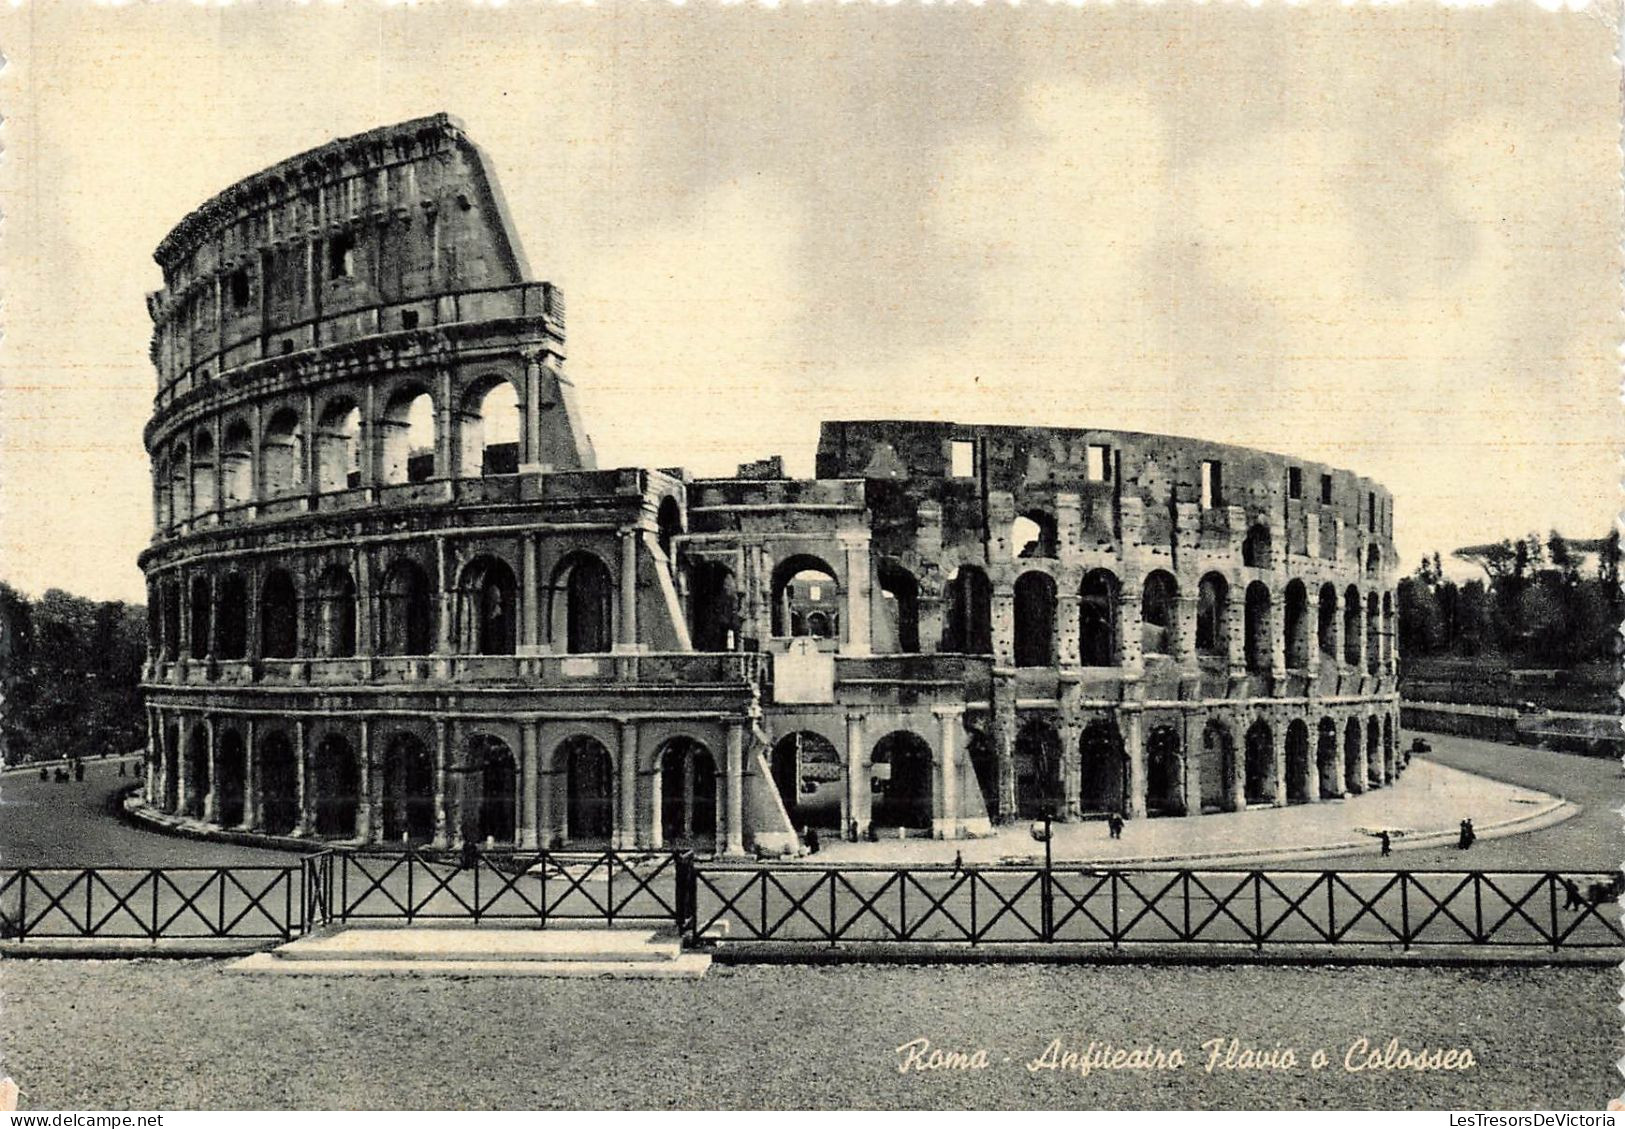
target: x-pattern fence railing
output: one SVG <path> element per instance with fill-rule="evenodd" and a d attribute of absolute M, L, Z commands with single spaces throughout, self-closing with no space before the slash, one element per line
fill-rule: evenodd
<path fill-rule="evenodd" d="M 658 922 L 673 924 L 690 944 L 705 937 L 836 946 L 856 942 L 908 942 L 971 946 L 1009 944 L 1289 946 L 1420 946 L 1441 945 L 1602 948 L 1625 944 L 1616 901 L 1621 888 L 1614 875 L 1523 871 L 1301 871 L 999 867 L 773 866 L 696 860 L 688 852 L 477 852 L 473 858 L 423 852 L 389 854 L 328 850 L 287 866 L 27 869 L 0 872 L 0 937 L 16 940 L 74 938 L 287 940 L 330 923 L 452 921 L 535 924 Z"/>
<path fill-rule="evenodd" d="M 855 867 L 823 869 L 705 864 L 696 868 L 694 932 L 701 935 L 717 931 L 732 940 L 816 943 L 907 942 L 944 944 L 1063 943 L 1121 946 L 1138 944 L 1266 946 L 1382 945 L 1406 948 L 1431 945 L 1605 947 L 1624 944 L 1612 876 L 1529 872 L 1169 870 Z"/>

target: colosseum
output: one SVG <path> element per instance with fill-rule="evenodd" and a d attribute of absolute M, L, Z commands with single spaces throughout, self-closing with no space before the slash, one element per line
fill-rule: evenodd
<path fill-rule="evenodd" d="M 675 468 L 598 468 L 565 369 L 565 301 L 556 286 L 533 280 L 482 154 L 453 119 L 440 114 L 329 143 L 234 184 L 181 221 L 155 251 L 164 287 L 149 299 L 158 390 L 145 437 L 152 468 L 155 538 L 141 558 L 154 611 L 147 673 L 149 803 L 218 827 L 351 843 L 656 848 L 684 844 L 726 855 L 794 850 L 807 826 L 829 838 L 886 835 L 977 836 L 1049 810 L 1059 819 L 1170 817 L 1322 801 L 1390 784 L 1399 772 L 1391 495 L 1348 469 L 1193 439 L 1105 430 L 891 421 L 824 422 L 812 480 L 786 478 L 778 458 L 743 465 L 734 478 L 699 478 Z"/>

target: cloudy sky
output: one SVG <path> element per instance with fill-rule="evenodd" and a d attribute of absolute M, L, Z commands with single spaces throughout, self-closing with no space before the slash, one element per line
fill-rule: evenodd
<path fill-rule="evenodd" d="M 441 109 L 459 116 L 495 166 L 534 272 L 565 287 L 569 302 L 569 364 L 602 465 L 683 465 L 707 474 L 774 452 L 809 474 L 819 418 L 905 417 L 1103 426 L 1197 435 L 1326 459 L 1376 477 L 1396 493 L 1396 534 L 1408 570 L 1420 554 L 1534 529 L 1600 536 L 1618 508 L 1618 91 L 1610 8 L 1554 15 L 1515 3 L 1485 10 L 1159 7 L 675 7 L 627 2 L 585 8 L 93 6 L 42 2 L 1 12 L 4 230 L 0 230 L 0 578 L 36 595 L 51 585 L 102 598 L 143 598 L 135 557 L 150 535 L 149 476 L 140 436 L 154 389 L 143 295 L 160 284 L 150 250 L 189 209 L 238 178 L 327 139 Z"/>

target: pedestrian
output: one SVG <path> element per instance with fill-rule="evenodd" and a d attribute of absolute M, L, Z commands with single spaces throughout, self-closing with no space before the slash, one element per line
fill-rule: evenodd
<path fill-rule="evenodd" d="M 1471 848 L 1476 841 L 1476 833 L 1474 828 L 1472 819 L 1469 818 L 1464 821 L 1465 831 L 1465 844 L 1463 849 Z"/>
<path fill-rule="evenodd" d="M 858 825 L 856 819 L 849 820 L 847 841 L 856 843 L 859 839 Z"/>
<path fill-rule="evenodd" d="M 957 876 L 963 871 L 963 866 L 962 851 L 956 850 L 952 874 L 952 876 Z"/>
<path fill-rule="evenodd" d="M 120 778 L 128 776 L 127 768 L 127 764 L 121 760 L 119 763 L 119 770 L 118 774 Z"/>
<path fill-rule="evenodd" d="M 815 854 L 819 853 L 820 847 L 820 840 L 816 828 L 809 826 L 806 831 L 806 842 L 809 854 Z"/>
<path fill-rule="evenodd" d="M 1458 849 L 1465 851 L 1472 846 L 1475 836 L 1470 819 L 1463 819 L 1459 826 L 1459 832 Z"/>
<path fill-rule="evenodd" d="M 1114 839 L 1120 839 L 1124 826 L 1124 822 L 1119 812 L 1113 812 L 1109 816 L 1108 823 L 1110 838 Z"/>
<path fill-rule="evenodd" d="M 460 864 L 463 869 L 470 869 L 476 867 L 479 861 L 479 854 L 477 845 L 471 835 L 465 834 L 462 841 L 460 855 Z"/>
<path fill-rule="evenodd" d="M 1389 831 L 1385 829 L 1379 832 L 1379 838 L 1381 846 L 1381 854 L 1384 858 L 1391 854 L 1391 837 Z"/>
<path fill-rule="evenodd" d="M 73 768 L 74 770 L 74 778 L 76 782 L 82 782 L 84 778 L 84 766 L 82 761 L 75 760 Z"/>

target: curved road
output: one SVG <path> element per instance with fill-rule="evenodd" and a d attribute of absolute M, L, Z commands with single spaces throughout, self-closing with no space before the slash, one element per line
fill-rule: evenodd
<path fill-rule="evenodd" d="M 1434 750 L 1429 756 L 1440 764 L 1562 796 L 1583 806 L 1580 814 L 1558 825 L 1535 832 L 1480 842 L 1467 854 L 1450 848 L 1402 851 L 1384 859 L 1373 853 L 1347 857 L 1361 869 L 1527 869 L 1606 870 L 1618 867 L 1625 854 L 1621 817 L 1615 810 L 1625 798 L 1625 776 L 1618 761 L 1429 734 Z M 0 775 L 0 866 L 210 866 L 234 864 L 282 864 L 298 856 L 290 852 L 173 837 L 130 825 L 114 812 L 116 796 L 131 780 L 117 776 L 117 761 L 87 763 L 84 782 L 40 782 L 36 774 L 19 772 Z M 1324 869 L 1323 858 L 1268 863 L 1269 869 Z"/>

